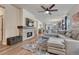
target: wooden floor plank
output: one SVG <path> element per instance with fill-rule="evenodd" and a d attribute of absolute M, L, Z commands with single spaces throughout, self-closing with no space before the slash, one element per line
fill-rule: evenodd
<path fill-rule="evenodd" d="M 34 38 L 27 40 L 24 41 L 11 46 L 0 46 L 0 55 L 31 55 L 33 53 L 29 51 L 22 48 L 21 47 L 22 45 L 31 44 L 35 42 L 36 38 L 34 36 Z"/>

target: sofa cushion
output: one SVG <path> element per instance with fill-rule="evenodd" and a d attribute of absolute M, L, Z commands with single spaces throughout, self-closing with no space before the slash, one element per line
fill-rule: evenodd
<path fill-rule="evenodd" d="M 77 36 L 79 32 L 74 30 L 73 32 L 72 30 L 72 33 L 71 36 L 72 34 L 71 38 L 75 40 L 77 39 Z"/>
<path fill-rule="evenodd" d="M 59 48 L 52 47 L 48 46 L 48 49 L 56 50 L 60 51 L 65 52 L 65 49 Z"/>
<path fill-rule="evenodd" d="M 66 54 L 69 55 L 79 55 L 79 41 L 73 40 L 65 40 L 66 50 Z"/>
<path fill-rule="evenodd" d="M 60 51 L 58 50 L 52 49 L 48 49 L 48 52 L 60 55 L 65 55 L 65 52 Z"/>
<path fill-rule="evenodd" d="M 65 48 L 65 47 L 64 43 L 63 45 L 64 41 L 62 38 L 51 38 L 47 41 L 47 45 L 52 47 L 61 48 Z"/>

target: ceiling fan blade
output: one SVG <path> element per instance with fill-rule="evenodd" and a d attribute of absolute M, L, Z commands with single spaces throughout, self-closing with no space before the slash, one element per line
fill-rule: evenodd
<path fill-rule="evenodd" d="M 56 4 L 52 4 L 49 8 L 50 9 L 54 7 L 55 5 Z"/>
<path fill-rule="evenodd" d="M 47 9 L 43 6 L 40 7 L 43 8 L 45 10 Z"/>
<path fill-rule="evenodd" d="M 58 11 L 58 9 L 54 9 L 52 10 L 48 10 L 51 11 Z"/>

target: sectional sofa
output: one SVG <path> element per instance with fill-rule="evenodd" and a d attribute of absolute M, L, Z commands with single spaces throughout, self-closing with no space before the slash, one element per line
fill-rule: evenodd
<path fill-rule="evenodd" d="M 50 36 L 48 33 L 49 39 L 47 42 L 47 50 L 48 52 L 60 55 L 79 55 L 79 40 L 78 42 L 79 38 L 79 32 L 77 31 L 73 31 L 71 32 L 67 32 L 67 33 L 63 35 L 61 34 L 57 34 L 57 36 L 53 36 L 52 33 Z"/>

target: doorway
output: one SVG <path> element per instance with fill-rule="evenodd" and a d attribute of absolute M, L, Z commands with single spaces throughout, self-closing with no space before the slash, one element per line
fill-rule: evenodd
<path fill-rule="evenodd" d="M 0 16 L 0 46 L 2 44 L 3 38 L 3 16 Z"/>
<path fill-rule="evenodd" d="M 2 45 L 3 41 L 3 20 L 4 12 L 4 8 L 0 6 L 0 47 Z"/>

